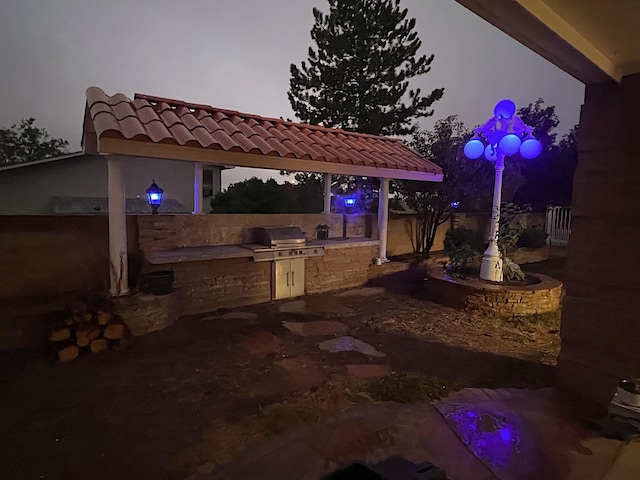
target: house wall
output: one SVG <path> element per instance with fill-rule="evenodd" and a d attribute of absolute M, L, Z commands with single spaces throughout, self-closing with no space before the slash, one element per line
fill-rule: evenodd
<path fill-rule="evenodd" d="M 108 197 L 107 178 L 107 161 L 105 157 L 86 156 L 59 160 L 47 163 L 0 171 L 0 215 L 44 215 L 52 213 L 49 203 L 52 196 Z M 126 157 L 124 173 L 126 194 L 127 198 L 145 197 L 145 191 L 154 179 L 159 186 L 164 189 L 167 198 L 173 198 L 189 209 L 193 209 L 193 196 L 194 166 L 192 162 L 183 162 L 160 159 L 133 157 Z M 220 167 L 214 167 L 214 185 L 220 186 Z"/>
<path fill-rule="evenodd" d="M 640 372 L 640 325 L 636 303 L 640 287 L 638 241 L 640 237 L 640 102 L 640 74 L 623 78 L 622 84 L 587 85 L 577 140 L 579 158 L 574 180 L 572 207 L 572 229 L 565 275 L 566 295 L 563 305 L 561 333 L 562 345 L 557 370 L 557 384 L 561 388 L 606 406 L 615 390 L 615 381 L 630 377 L 637 378 Z"/>

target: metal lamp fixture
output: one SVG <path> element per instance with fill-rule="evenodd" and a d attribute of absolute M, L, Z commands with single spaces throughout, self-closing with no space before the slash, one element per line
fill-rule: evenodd
<path fill-rule="evenodd" d="M 503 281 L 502 260 L 498 246 L 498 241 L 502 180 L 505 156 L 513 155 L 519 153 L 524 159 L 534 159 L 542 152 L 542 144 L 532 136 L 533 127 L 527 126 L 516 113 L 516 105 L 511 99 L 503 99 L 494 106 L 494 116 L 486 121 L 484 125 L 476 129 L 474 137 L 465 144 L 464 149 L 465 156 L 470 159 L 477 159 L 484 155 L 487 160 L 494 162 L 495 178 L 492 213 L 491 229 L 489 239 L 489 245 L 483 256 L 480 274 L 481 279 L 498 282 Z"/>
<path fill-rule="evenodd" d="M 154 179 L 150 187 L 146 191 L 147 198 L 148 202 L 152 209 L 152 214 L 157 214 L 157 211 L 161 204 L 162 199 L 163 195 L 163 190 L 155 183 Z"/>

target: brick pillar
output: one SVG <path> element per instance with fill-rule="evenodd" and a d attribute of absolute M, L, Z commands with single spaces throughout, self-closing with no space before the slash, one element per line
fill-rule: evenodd
<path fill-rule="evenodd" d="M 575 173 L 572 207 L 572 228 L 566 274 L 566 297 L 563 304 L 561 335 L 562 347 L 557 370 L 557 387 L 603 405 L 608 403 L 615 389 L 615 382 L 623 377 L 640 377 L 640 317 L 636 303 L 640 289 L 640 74 L 624 77 L 622 82 L 587 86 L 578 135 L 579 162 Z"/>

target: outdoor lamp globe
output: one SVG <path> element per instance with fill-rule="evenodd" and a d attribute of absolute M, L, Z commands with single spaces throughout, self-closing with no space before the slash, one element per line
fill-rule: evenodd
<path fill-rule="evenodd" d="M 499 148 L 504 154 L 508 155 L 512 155 L 518 152 L 521 146 L 521 140 L 517 135 L 513 134 L 506 134 L 499 142 Z"/>
<path fill-rule="evenodd" d="M 508 99 L 503 99 L 496 104 L 494 108 L 494 114 L 496 119 L 509 119 L 515 114 L 516 110 L 516 105 L 512 100 Z"/>
<path fill-rule="evenodd" d="M 527 159 L 531 159 L 535 158 L 540 154 L 542 150 L 542 146 L 540 141 L 530 136 L 530 137 L 524 140 L 520 148 L 520 154 L 523 158 Z"/>
<path fill-rule="evenodd" d="M 464 153 L 467 158 L 472 159 L 477 159 L 481 157 L 484 152 L 485 147 L 482 141 L 476 137 L 475 137 L 465 144 L 464 149 Z"/>
<path fill-rule="evenodd" d="M 485 149 L 484 154 L 485 158 L 490 161 L 496 161 L 497 159 L 497 146 L 495 145 L 487 145 Z"/>

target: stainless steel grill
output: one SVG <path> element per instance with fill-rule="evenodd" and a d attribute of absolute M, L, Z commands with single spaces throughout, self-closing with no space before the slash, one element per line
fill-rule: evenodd
<path fill-rule="evenodd" d="M 255 262 L 280 260 L 294 258 L 305 258 L 313 256 L 320 256 L 324 255 L 324 248 L 321 246 L 307 245 L 305 235 L 298 226 L 274 226 L 272 227 L 259 227 L 255 229 L 254 236 L 256 243 L 265 247 L 253 247 L 254 254 L 253 258 Z"/>

